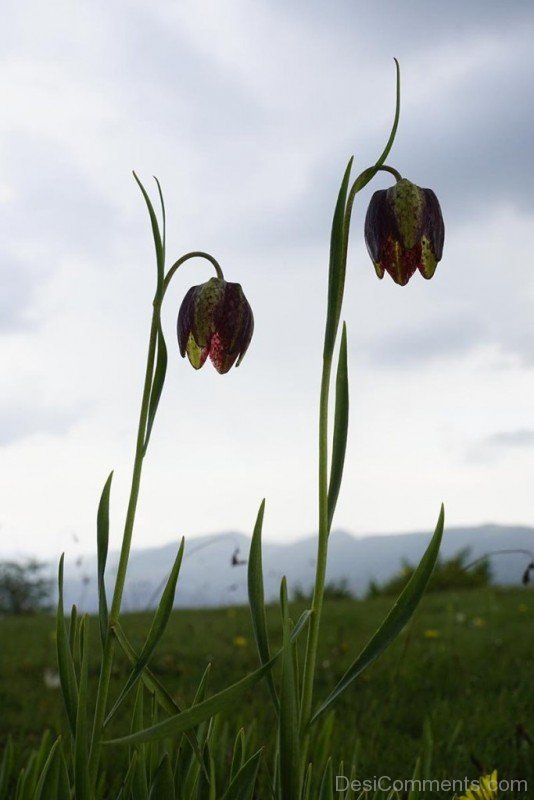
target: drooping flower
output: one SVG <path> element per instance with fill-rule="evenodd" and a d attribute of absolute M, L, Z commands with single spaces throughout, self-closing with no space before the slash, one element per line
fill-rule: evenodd
<path fill-rule="evenodd" d="M 195 369 L 201 368 L 209 355 L 212 362 L 219 373 L 224 374 L 235 364 L 239 366 L 251 341 L 254 325 L 254 320 L 252 310 L 239 284 L 227 282 L 223 279 L 217 277 L 190 289 L 183 300 L 178 316 L 177 329 L 180 352 L 183 357 L 187 354 L 190 362 Z"/>
<path fill-rule="evenodd" d="M 444 224 L 438 199 L 432 190 L 419 187 L 405 179 L 399 179 L 395 185 L 385 190 L 376 191 L 371 198 L 365 221 L 365 241 L 379 279 L 386 270 L 398 285 L 406 285 L 417 268 L 426 279 L 433 277 L 437 264 L 442 256 L 444 237 Z"/>

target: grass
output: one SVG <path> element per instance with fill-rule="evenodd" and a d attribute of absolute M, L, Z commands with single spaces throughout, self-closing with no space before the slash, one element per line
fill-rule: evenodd
<path fill-rule="evenodd" d="M 349 760 L 358 741 L 360 776 L 387 775 L 396 778 L 410 778 L 415 760 L 420 753 L 424 721 L 429 720 L 434 740 L 432 778 L 476 777 L 482 772 L 498 768 L 500 778 L 526 779 L 534 786 L 534 664 L 533 635 L 534 593 L 528 590 L 489 589 L 426 595 L 414 620 L 387 652 L 341 699 L 337 707 L 333 737 L 334 757 Z M 180 704 L 189 705 L 206 664 L 213 662 L 210 690 L 214 692 L 258 666 L 247 608 L 228 608 L 212 610 L 176 610 L 151 666 Z M 36 743 L 47 726 L 57 732 L 65 725 L 58 690 L 44 685 L 44 672 L 55 668 L 55 625 L 52 617 L 0 617 L 0 742 L 10 733 L 21 747 Z M 323 698 L 389 609 L 392 599 L 378 598 L 364 601 L 329 601 L 325 605 L 316 697 Z M 232 729 L 255 720 L 257 739 L 264 741 L 273 729 L 267 689 L 262 686 L 251 694 L 248 703 L 228 717 Z M 150 614 L 125 615 L 123 626 L 138 649 L 150 623 Z M 274 644 L 281 640 L 281 624 L 277 608 L 268 609 L 268 621 Z M 114 695 L 128 674 L 127 662 L 119 657 L 111 686 Z M 97 677 L 98 637 L 96 620 L 92 620 L 92 640 L 95 650 L 89 678 L 95 686 Z M 303 607 L 296 603 L 292 609 L 295 620 Z"/>

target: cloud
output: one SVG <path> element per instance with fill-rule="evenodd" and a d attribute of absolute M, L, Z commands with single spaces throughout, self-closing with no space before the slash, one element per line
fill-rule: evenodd
<path fill-rule="evenodd" d="M 35 435 L 40 434 L 56 436 L 61 436 L 67 433 L 80 415 L 72 410 L 41 406 L 36 402 L 25 405 L 20 404 L 0 407 L 0 446 L 10 445 Z"/>
<path fill-rule="evenodd" d="M 528 448 L 534 447 L 534 430 L 524 429 L 519 430 L 498 432 L 487 437 L 483 442 L 484 445 L 493 448 L 503 449 Z"/>

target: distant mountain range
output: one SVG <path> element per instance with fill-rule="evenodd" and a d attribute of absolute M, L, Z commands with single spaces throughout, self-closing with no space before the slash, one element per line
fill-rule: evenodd
<path fill-rule="evenodd" d="M 246 561 L 251 538 L 240 533 L 229 532 L 192 539 L 187 542 L 176 594 L 176 607 L 205 607 L 247 603 L 247 566 L 243 563 L 233 565 L 232 561 Z M 372 579 L 381 582 L 398 572 L 404 559 L 411 563 L 418 561 L 430 539 L 431 532 L 357 537 L 339 529 L 331 533 L 327 580 L 332 581 L 346 580 L 351 590 L 358 596 L 365 593 Z M 281 577 L 286 575 L 290 589 L 299 586 L 307 590 L 313 585 L 316 553 L 316 537 L 309 537 L 292 543 L 282 544 L 265 542 L 263 549 L 264 580 L 266 600 L 277 598 Z M 123 604 L 124 610 L 137 610 L 155 606 L 157 602 L 176 553 L 178 542 L 159 547 L 132 551 Z M 483 525 L 476 527 L 446 529 L 440 555 L 447 559 L 466 547 L 470 549 L 473 560 L 494 550 L 515 549 L 534 551 L 534 527 Z M 96 557 L 89 557 L 77 566 L 66 564 L 65 599 L 68 606 L 75 602 L 81 609 L 91 612 L 97 609 L 96 580 Z M 498 584 L 519 584 L 528 560 L 528 555 L 511 554 L 492 557 L 491 563 L 494 582 Z M 110 553 L 107 574 L 113 575 L 118 559 L 118 553 Z"/>

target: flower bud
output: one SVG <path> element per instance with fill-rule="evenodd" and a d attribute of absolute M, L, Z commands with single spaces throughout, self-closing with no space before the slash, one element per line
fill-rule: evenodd
<path fill-rule="evenodd" d="M 406 285 L 417 268 L 426 279 L 431 279 L 442 256 L 444 236 L 444 225 L 438 199 L 432 190 L 419 187 L 405 179 L 399 179 L 395 185 L 385 190 L 376 191 L 371 198 L 365 221 L 365 241 L 379 279 L 386 270 L 397 284 Z"/>
<path fill-rule="evenodd" d="M 251 341 L 254 324 L 253 313 L 240 285 L 236 283 L 229 283 L 219 277 L 211 279 L 202 285 L 192 287 L 186 294 L 179 311 L 177 329 L 179 346 L 182 357 L 187 353 L 190 362 L 195 369 L 201 368 L 209 355 L 212 362 L 219 373 L 224 374 L 235 364 L 239 366 Z"/>

